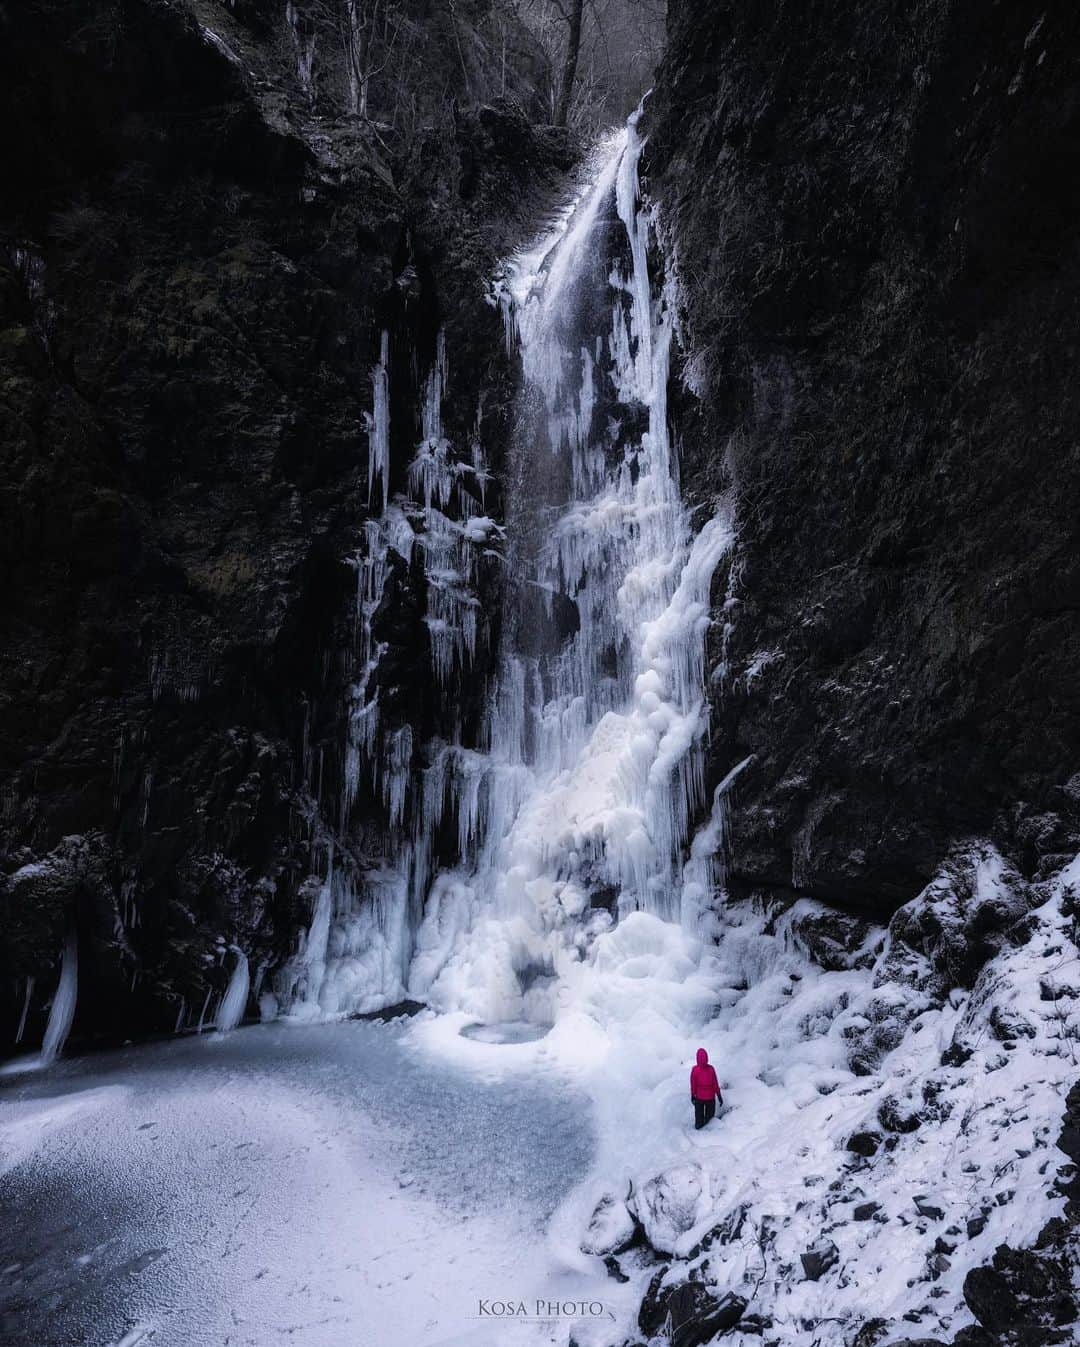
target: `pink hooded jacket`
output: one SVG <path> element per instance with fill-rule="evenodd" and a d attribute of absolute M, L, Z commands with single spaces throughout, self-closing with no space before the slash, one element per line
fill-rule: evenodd
<path fill-rule="evenodd" d="M 696 1055 L 697 1065 L 691 1070 L 690 1077 L 691 1098 L 697 1100 L 709 1100 L 715 1098 L 719 1099 L 721 1093 L 717 1077 L 713 1066 L 708 1063 L 708 1056 L 705 1048 L 699 1048 Z"/>

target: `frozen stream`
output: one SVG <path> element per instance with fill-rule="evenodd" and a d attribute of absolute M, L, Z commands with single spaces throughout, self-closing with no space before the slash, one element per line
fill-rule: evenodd
<path fill-rule="evenodd" d="M 288 1343 L 303 1347 L 365 1347 L 496 1341 L 550 1341 L 554 1330 L 538 1324 L 488 1324 L 477 1318 L 479 1300 L 587 1293 L 581 1281 L 555 1267 L 548 1230 L 554 1212 L 591 1163 L 593 1140 L 586 1096 L 546 1062 L 543 1043 L 492 1045 L 463 1039 L 453 1055 L 426 1046 L 431 1020 L 408 1025 L 352 1022 L 315 1026 L 269 1026 L 62 1061 L 48 1075 L 11 1076 L 0 1085 L 0 1208 L 7 1213 L 0 1235 L 0 1340 L 24 1347 L 152 1343 L 157 1347 Z"/>

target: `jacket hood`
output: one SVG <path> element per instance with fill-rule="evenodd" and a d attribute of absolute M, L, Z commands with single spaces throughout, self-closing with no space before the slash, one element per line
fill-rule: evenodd
<path fill-rule="evenodd" d="M 708 1056 L 706 1050 L 703 1048 L 699 1048 L 696 1055 L 697 1065 L 702 1067 L 708 1063 Z"/>

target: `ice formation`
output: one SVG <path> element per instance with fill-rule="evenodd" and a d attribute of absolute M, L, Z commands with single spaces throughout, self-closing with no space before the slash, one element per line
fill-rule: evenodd
<path fill-rule="evenodd" d="M 245 954 L 238 947 L 233 950 L 236 959 L 230 979 L 216 1016 L 215 1027 L 221 1032 L 229 1032 L 240 1024 L 246 1007 L 250 986 L 250 978 L 248 960 Z"/>
<path fill-rule="evenodd" d="M 71 1028 L 75 1012 L 78 986 L 77 957 L 77 943 L 74 931 L 70 931 L 65 941 L 58 984 L 52 1003 L 43 1040 L 40 1057 L 42 1065 L 48 1065 L 61 1053 Z"/>
<path fill-rule="evenodd" d="M 540 240 L 512 260 L 496 285 L 511 351 L 521 356 L 522 385 L 511 453 L 506 588 L 498 671 L 480 744 L 464 744 L 458 736 L 417 744 L 409 727 L 382 725 L 374 676 L 382 651 L 371 630 L 393 557 L 422 556 L 433 675 L 442 688 L 474 667 L 480 619 L 476 585 L 478 556 L 503 530 L 478 510 L 487 473 L 478 441 L 460 453 L 444 431 L 442 409 L 450 362 L 442 333 L 421 392 L 420 439 L 408 471 L 409 496 L 389 499 L 388 342 L 383 334 L 369 420 L 369 498 L 382 515 L 366 524 L 366 549 L 357 557 L 359 652 L 349 711 L 343 825 L 365 778 L 381 796 L 391 839 L 379 864 L 357 880 L 341 871 L 322 886 L 333 915 L 325 941 L 322 897 L 303 949 L 280 990 L 291 1014 L 332 1014 L 412 995 L 443 1009 L 462 1009 L 485 1021 L 554 1021 L 563 966 L 587 956 L 590 939 L 612 919 L 598 904 L 677 920 L 690 823 L 704 805 L 701 748 L 706 728 L 703 655 L 711 579 L 733 536 L 724 506 L 693 535 L 681 495 L 668 426 L 667 394 L 672 333 L 672 297 L 649 277 L 650 208 L 640 200 L 637 169 L 643 144 L 633 120 L 599 146 L 585 185 Z M 456 863 L 437 856 L 434 839 L 450 826 L 457 835 Z"/>

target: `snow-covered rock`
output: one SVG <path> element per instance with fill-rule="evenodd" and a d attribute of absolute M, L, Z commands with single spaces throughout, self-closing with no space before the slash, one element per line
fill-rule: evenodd
<path fill-rule="evenodd" d="M 597 1203 L 581 1246 L 583 1252 L 602 1256 L 623 1252 L 639 1237 L 640 1226 L 625 1202 L 612 1194 L 605 1194 Z"/>
<path fill-rule="evenodd" d="M 647 1240 L 655 1250 L 665 1253 L 673 1253 L 681 1237 L 701 1222 L 710 1210 L 710 1195 L 709 1176 L 698 1164 L 684 1164 L 665 1170 L 648 1181 L 631 1199 L 632 1209 L 644 1228 Z"/>
<path fill-rule="evenodd" d="M 830 936 L 825 967 L 810 958 L 808 941 L 793 938 L 790 903 L 778 915 L 765 904 L 733 903 L 719 911 L 715 945 L 694 973 L 718 987 L 711 1018 L 684 1044 L 664 1083 L 659 1060 L 644 1060 L 640 1044 L 619 1048 L 618 1026 L 607 1023 L 607 1068 L 620 1103 L 602 1139 L 602 1153 L 623 1159 L 624 1168 L 606 1175 L 613 1191 L 629 1178 L 634 1188 L 630 1205 L 665 1264 L 652 1278 L 638 1327 L 648 1337 L 678 1284 L 699 1283 L 717 1302 L 730 1292 L 748 1303 L 731 1342 L 747 1347 L 751 1323 L 790 1347 L 895 1344 L 906 1335 L 951 1342 L 980 1313 L 1018 1313 L 1033 1325 L 1058 1311 L 1028 1300 L 1053 1289 L 1069 1243 L 1054 1224 L 1065 1208 L 1066 1154 L 1056 1146 L 1080 1031 L 1080 1001 L 1055 993 L 1080 963 L 1072 893 L 1080 884 L 1080 859 L 1051 880 L 1031 886 L 1013 873 L 988 845 L 962 851 L 885 932 L 865 936 L 873 963 L 840 957 Z M 706 1046 L 724 1085 L 723 1116 L 696 1134 L 687 1115 L 686 1074 L 698 1041 Z M 630 1104 L 640 1124 L 632 1146 L 623 1131 Z M 857 1050 L 884 1027 L 889 1034 L 860 1058 Z M 652 1031 L 661 1024 L 659 1001 L 648 1001 Z M 652 1032 L 657 1054 L 675 1041 Z M 996 1259 L 999 1245 L 1019 1253 Z"/>

